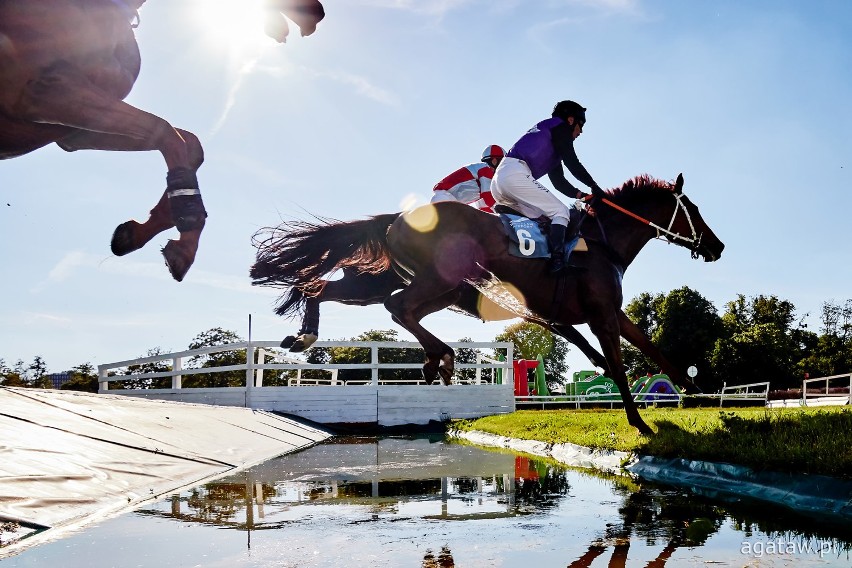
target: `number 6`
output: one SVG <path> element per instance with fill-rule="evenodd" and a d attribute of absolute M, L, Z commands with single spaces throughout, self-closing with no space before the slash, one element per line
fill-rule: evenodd
<path fill-rule="evenodd" d="M 535 241 L 531 237 L 530 232 L 524 229 L 518 229 L 516 232 L 519 242 L 519 249 L 522 255 L 529 256 L 535 253 Z"/>

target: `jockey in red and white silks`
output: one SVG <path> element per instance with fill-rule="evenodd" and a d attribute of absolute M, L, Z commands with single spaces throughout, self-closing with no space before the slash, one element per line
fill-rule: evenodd
<path fill-rule="evenodd" d="M 464 166 L 453 172 L 437 183 L 433 188 L 432 203 L 443 201 L 457 201 L 471 205 L 485 212 L 492 213 L 495 202 L 491 192 L 491 182 L 496 168 L 502 160 L 505 153 L 501 146 L 491 145 L 484 150 L 481 162 Z"/>

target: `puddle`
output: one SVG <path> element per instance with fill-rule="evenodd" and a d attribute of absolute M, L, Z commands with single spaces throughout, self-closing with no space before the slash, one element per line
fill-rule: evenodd
<path fill-rule="evenodd" d="M 361 566 L 434 568 L 455 566 L 462 567 L 749 566 L 847 566 L 851 565 L 852 528 L 826 525 L 760 505 L 722 503 L 666 487 L 564 468 L 553 462 L 447 442 L 439 437 L 409 438 L 339 438 L 191 490 L 51 543 L 43 544 L 1 561 L 2 568 L 39 566 L 88 567 L 326 567 Z"/>

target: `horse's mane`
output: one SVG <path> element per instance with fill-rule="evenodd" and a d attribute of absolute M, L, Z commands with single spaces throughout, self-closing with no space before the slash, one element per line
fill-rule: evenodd
<path fill-rule="evenodd" d="M 672 192 L 674 188 L 674 183 L 652 177 L 648 174 L 640 174 L 626 181 L 620 187 L 607 190 L 611 197 L 616 198 L 628 198 L 639 195 L 642 192 L 664 191 L 668 192 Z"/>

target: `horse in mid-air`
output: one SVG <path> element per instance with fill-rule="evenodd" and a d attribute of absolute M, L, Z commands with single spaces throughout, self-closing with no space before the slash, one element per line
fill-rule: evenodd
<path fill-rule="evenodd" d="M 647 337 L 622 312 L 622 279 L 627 268 L 648 242 L 658 236 L 690 250 L 693 257 L 715 262 L 725 248 L 684 193 L 682 174 L 674 183 L 639 175 L 610 192 L 595 208 L 597 215 L 584 217 L 581 227 L 589 251 L 571 254 L 576 269 L 556 278 L 547 273 L 547 260 L 523 258 L 510 253 L 510 239 L 499 218 L 459 203 L 447 202 L 426 205 L 409 212 L 380 215 L 365 220 L 303 224 L 295 231 L 285 225 L 256 235 L 257 259 L 250 271 L 254 284 L 298 288 L 303 296 L 318 296 L 331 282 L 326 277 L 338 269 L 351 272 L 350 283 L 361 274 L 367 284 L 375 275 L 385 279 L 385 288 L 367 293 L 363 298 L 385 295 L 382 300 L 395 322 L 410 332 L 422 344 L 427 358 L 422 372 L 429 383 L 439 376 L 446 385 L 454 372 L 454 351 L 419 323 L 426 315 L 456 305 L 471 313 L 472 288 L 528 321 L 538 323 L 572 341 L 575 325 L 587 324 L 599 342 L 608 374 L 618 386 L 629 423 L 646 435 L 652 431 L 641 418 L 629 389 L 618 338 L 624 336 L 647 354 L 659 353 Z M 385 275 L 391 269 L 402 277 L 404 286 L 391 295 L 394 279 Z M 282 295 L 282 308 L 291 296 Z M 339 290 L 333 299 L 346 298 Z"/>
<path fill-rule="evenodd" d="M 170 240 L 162 251 L 170 274 L 180 282 L 194 261 L 207 214 L 202 201 L 196 174 L 203 161 L 203 147 L 194 133 L 174 127 L 164 119 L 123 102 L 131 90 L 140 72 L 141 58 L 133 30 L 139 23 L 139 9 L 146 0 L 0 0 L 0 160 L 18 157 L 53 143 L 68 152 L 86 149 L 116 151 L 160 151 L 167 165 L 166 190 L 143 224 L 131 219 L 117 227 L 112 236 L 111 251 L 120 256 L 139 249 L 159 233 L 176 226 L 180 240 Z M 289 29 L 284 14 L 300 26 L 303 36 L 312 33 L 325 14 L 319 0 L 266 0 L 266 33 L 281 43 L 286 40 Z"/>

